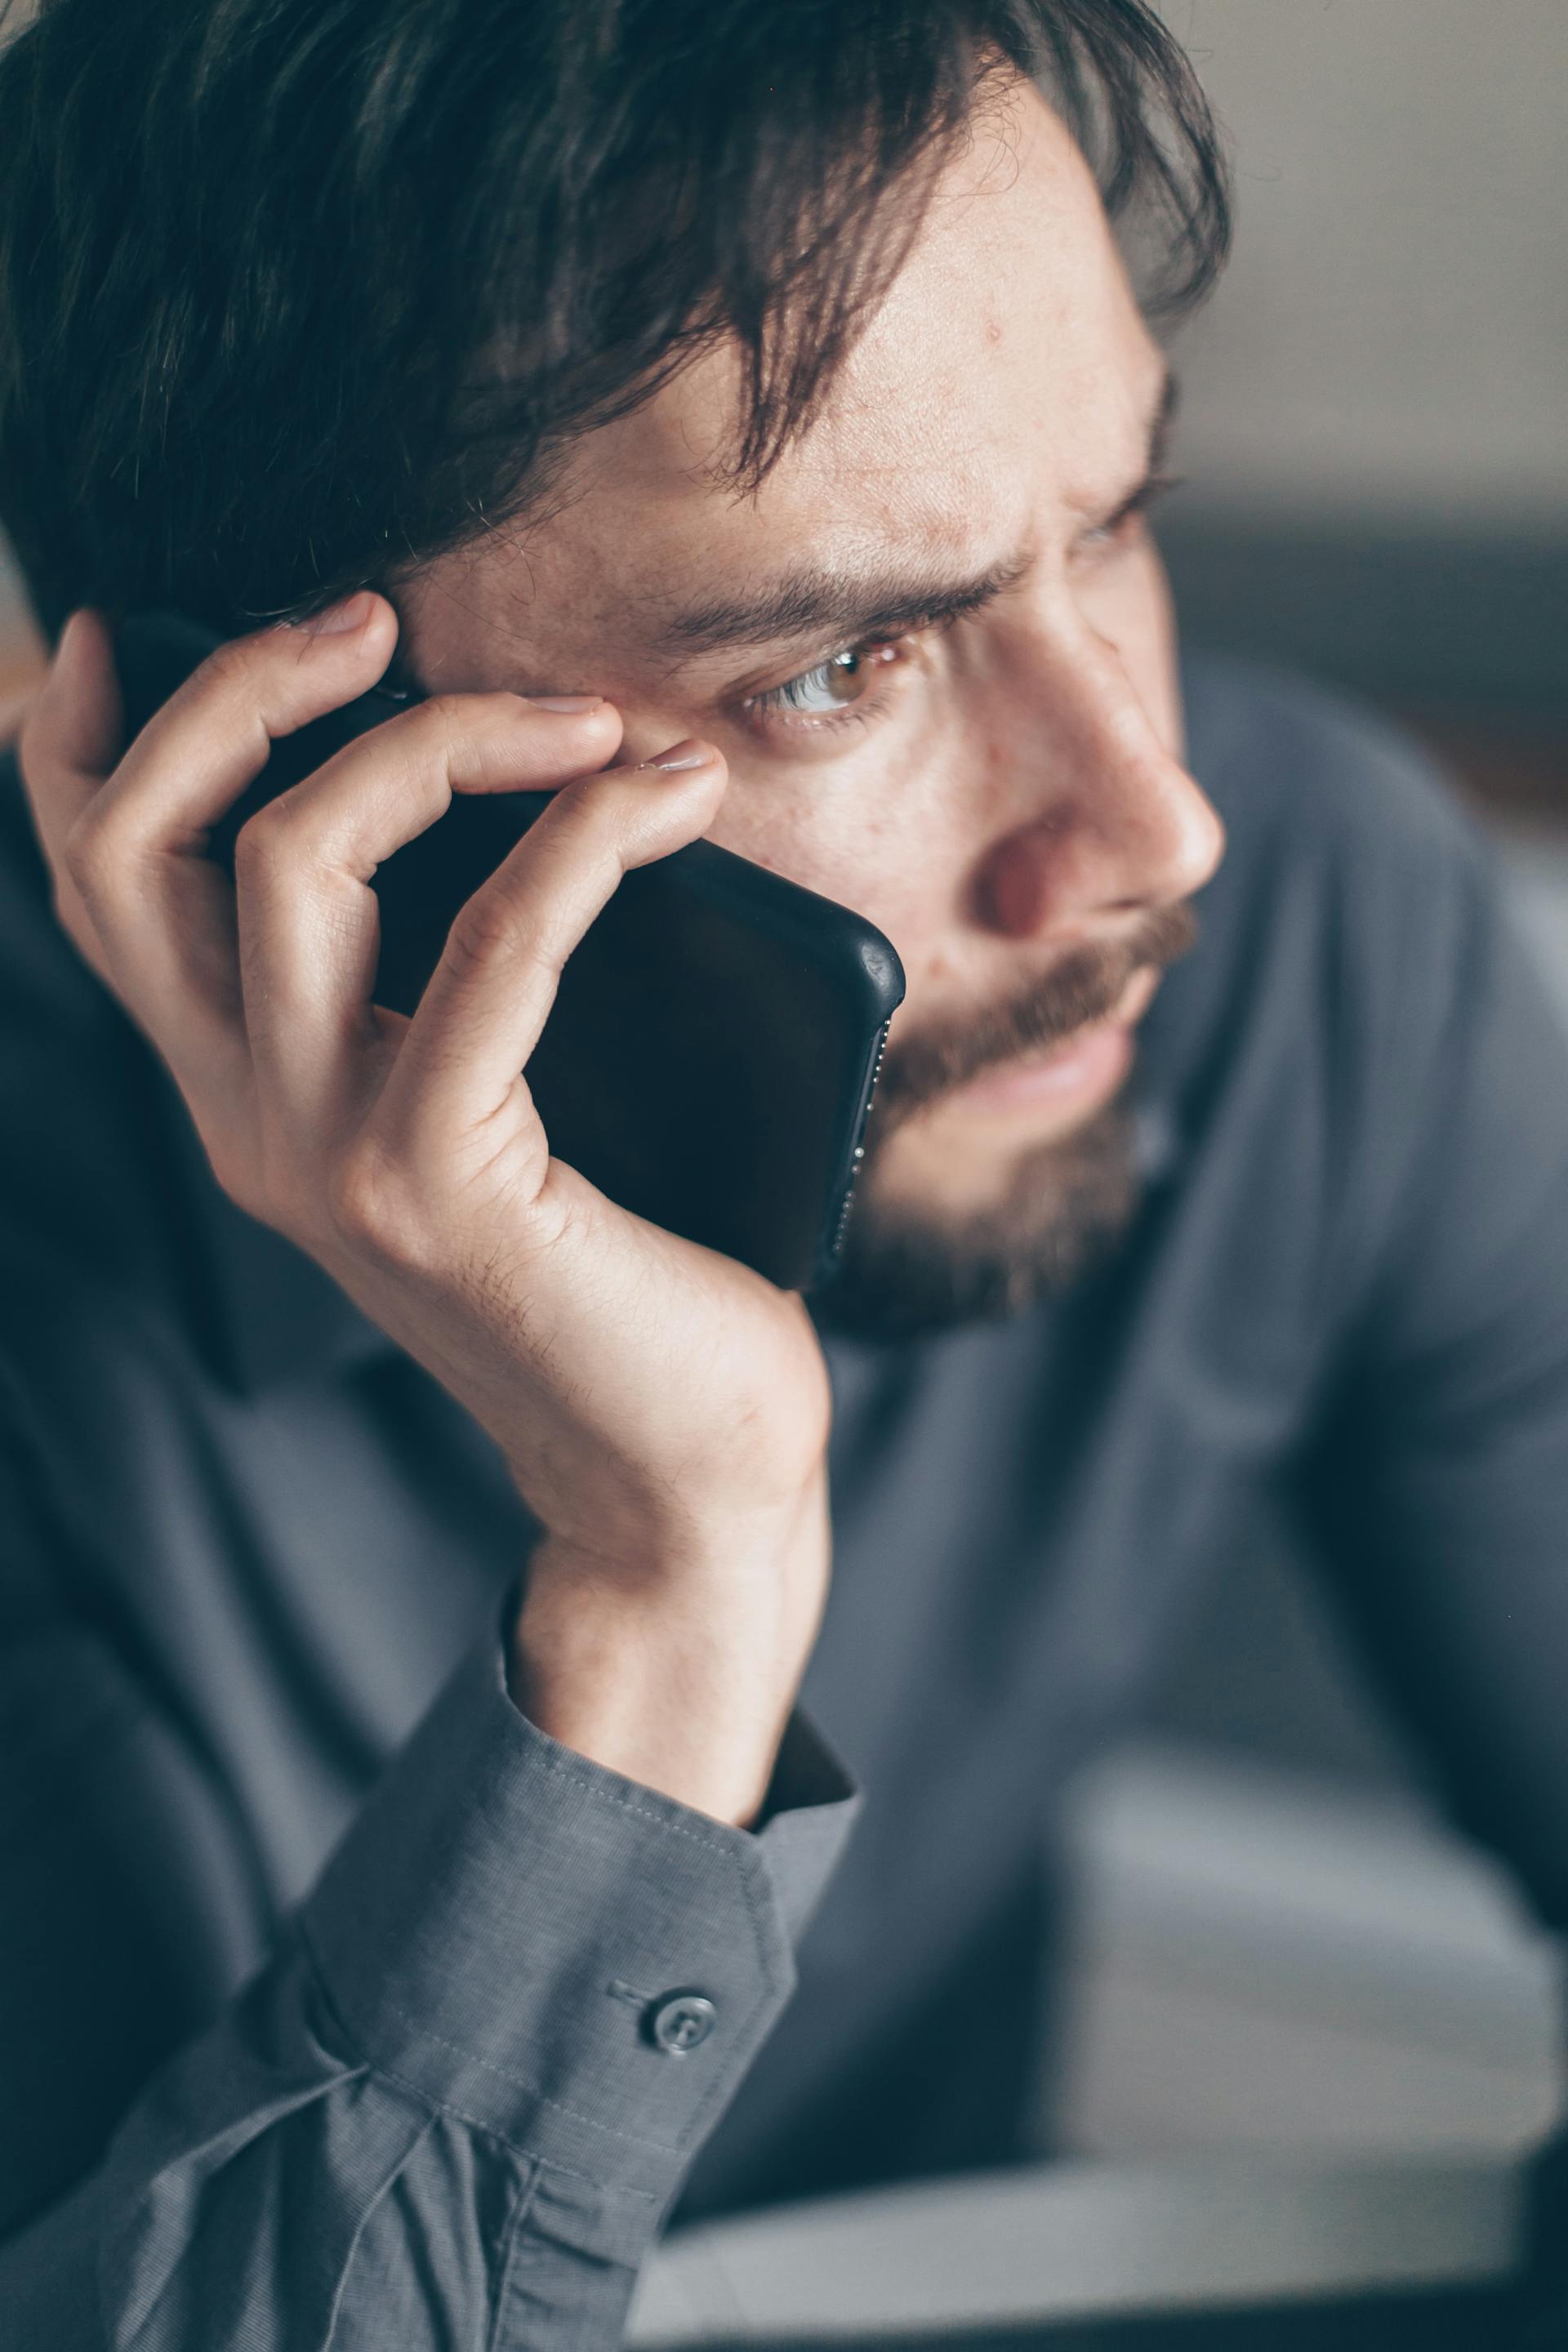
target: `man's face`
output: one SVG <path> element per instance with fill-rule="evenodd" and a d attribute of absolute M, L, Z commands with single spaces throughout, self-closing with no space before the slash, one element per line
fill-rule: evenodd
<path fill-rule="evenodd" d="M 1173 634 L 1164 579 L 1136 503 L 1159 465 L 1165 366 L 1139 316 L 1088 170 L 1058 117 L 1029 89 L 976 121 L 971 149 L 943 177 L 917 247 L 854 349 L 821 415 L 753 495 L 722 484 L 737 417 L 734 357 L 716 350 L 637 414 L 577 443 L 549 518 L 433 564 L 404 596 L 405 656 L 430 689 L 598 690 L 621 710 L 630 760 L 694 734 L 720 747 L 732 773 L 712 839 L 868 916 L 899 949 L 910 990 L 893 1033 L 856 1219 L 849 1317 L 885 1328 L 1016 1305 L 1077 1265 L 1086 1237 L 1125 1216 L 1131 1196 L 1121 1112 L 1138 1017 L 1191 930 L 1183 902 L 1211 875 L 1224 846 L 1219 820 L 1183 767 Z"/>

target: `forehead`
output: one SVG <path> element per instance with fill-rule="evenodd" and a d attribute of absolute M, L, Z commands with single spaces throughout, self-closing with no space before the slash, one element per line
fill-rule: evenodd
<path fill-rule="evenodd" d="M 863 563 L 890 548 L 971 572 L 1014 552 L 1039 522 L 1042 502 L 1089 512 L 1131 487 L 1140 467 L 1163 364 L 1137 310 L 1089 170 L 1061 122 L 1032 89 L 1016 89 L 977 118 L 965 149 L 940 180 L 912 253 L 858 337 L 814 422 L 754 492 L 739 492 L 721 478 L 739 418 L 737 363 L 731 350 L 713 349 L 640 410 L 575 444 L 548 517 L 432 568 L 461 576 L 468 617 L 515 632 L 539 657 L 567 654 L 612 614 L 622 640 L 712 588 L 805 556 L 822 565 Z"/>

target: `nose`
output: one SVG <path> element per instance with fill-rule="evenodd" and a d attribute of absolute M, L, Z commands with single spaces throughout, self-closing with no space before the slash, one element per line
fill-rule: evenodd
<path fill-rule="evenodd" d="M 980 913 L 988 926 L 1017 938 L 1091 930 L 1110 915 L 1125 918 L 1179 901 L 1201 887 L 1216 869 L 1226 845 L 1222 822 L 1197 783 L 1162 739 L 1113 646 L 1088 631 L 1073 631 L 1069 641 L 1035 657 L 1028 704 L 1028 740 L 1020 740 L 1006 764 L 1021 782 L 1005 829 L 987 847 L 977 876 Z"/>

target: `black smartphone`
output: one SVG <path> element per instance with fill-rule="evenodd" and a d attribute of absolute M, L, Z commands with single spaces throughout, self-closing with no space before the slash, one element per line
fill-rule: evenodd
<path fill-rule="evenodd" d="M 888 1024 L 904 995 L 904 971 L 889 940 L 857 913 L 702 840 L 627 875 L 572 956 L 526 1075 L 553 1152 L 622 1206 L 676 1234 L 741 1260 L 784 1289 L 810 1290 L 829 1277 L 841 1248 Z M 383 929 L 375 1001 L 410 1014 L 440 956 L 454 916 L 549 803 L 550 793 L 460 796 L 432 827 L 387 860 L 374 879 Z M 230 865 L 237 833 L 257 808 L 417 697 L 384 685 L 273 746 L 267 767 L 213 835 L 212 856 Z M 173 614 L 143 614 L 121 622 L 116 646 L 129 731 L 138 730 L 220 641 L 205 629 Z"/>

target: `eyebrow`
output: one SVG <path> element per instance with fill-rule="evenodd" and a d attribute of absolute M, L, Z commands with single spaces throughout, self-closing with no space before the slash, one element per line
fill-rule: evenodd
<path fill-rule="evenodd" d="M 658 645 L 679 662 L 724 649 L 759 648 L 780 641 L 808 637 L 843 642 L 939 625 L 977 612 L 1023 579 L 1033 559 L 1019 554 L 963 580 L 886 563 L 853 576 L 808 565 L 787 572 L 753 591 L 693 606 L 666 621 L 658 632 Z M 1147 430 L 1145 464 L 1141 478 L 1098 527 L 1111 529 L 1133 513 L 1163 478 L 1178 402 L 1178 381 L 1168 368 Z"/>

